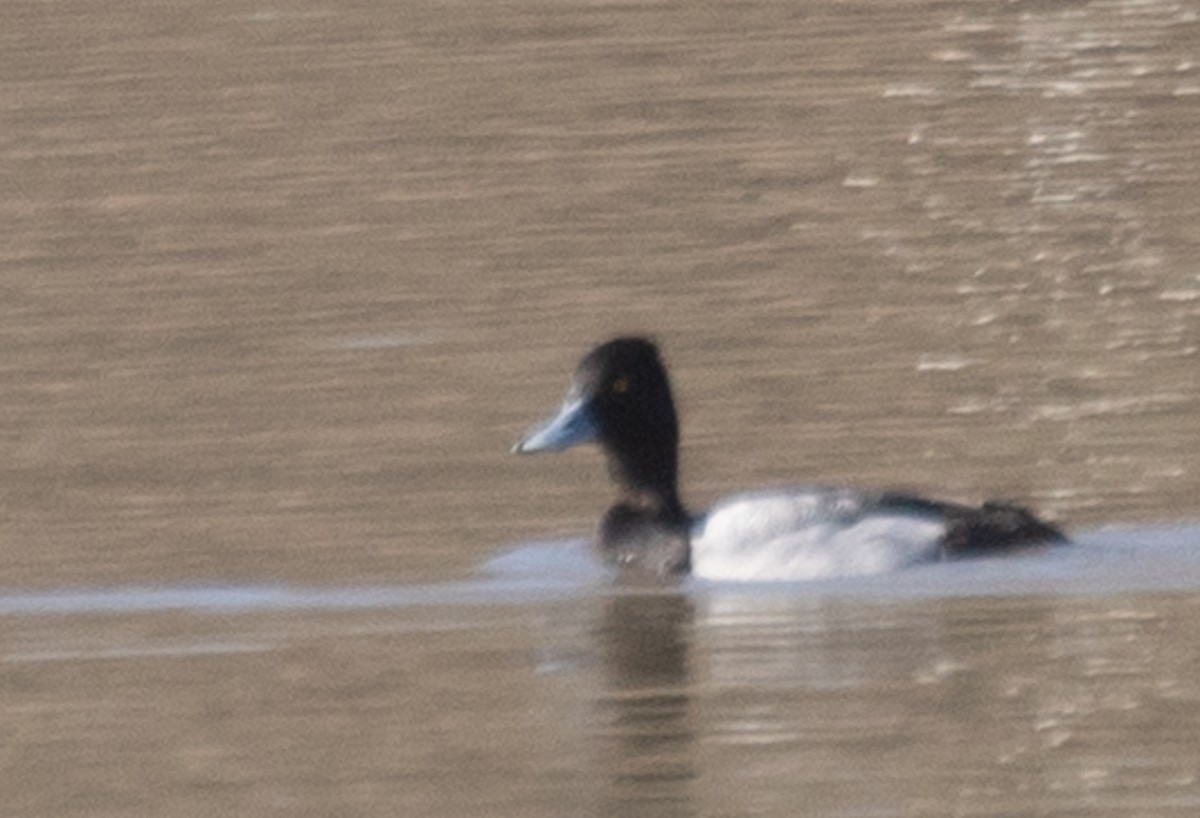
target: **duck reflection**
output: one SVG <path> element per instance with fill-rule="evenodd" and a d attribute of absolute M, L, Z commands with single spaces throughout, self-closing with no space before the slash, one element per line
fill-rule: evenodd
<path fill-rule="evenodd" d="M 608 777 L 603 814 L 638 815 L 673 818 L 695 815 L 688 786 L 697 776 L 694 754 L 696 735 L 690 700 L 692 678 L 690 647 L 695 611 L 691 600 L 679 593 L 622 594 L 608 599 L 597 635 L 604 666 L 604 690 L 598 702 L 603 726 L 601 750 Z"/>

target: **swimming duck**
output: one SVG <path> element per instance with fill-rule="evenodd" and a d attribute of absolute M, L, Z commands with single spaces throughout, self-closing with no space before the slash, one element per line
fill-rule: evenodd
<path fill-rule="evenodd" d="M 813 487 L 764 490 L 728 497 L 700 516 L 689 515 L 678 494 L 679 427 L 667 371 L 655 343 L 643 337 L 620 337 L 597 346 L 582 358 L 559 413 L 514 446 L 515 453 L 558 451 L 588 442 L 597 442 L 607 457 L 611 476 L 618 487 L 617 501 L 602 516 L 594 540 L 604 558 L 626 571 L 662 577 L 691 573 L 704 577 L 741 580 L 804 579 L 884 573 L 917 562 L 999 553 L 1066 541 L 1062 532 L 1018 505 L 993 500 L 976 507 L 925 498 L 902 492 Z"/>

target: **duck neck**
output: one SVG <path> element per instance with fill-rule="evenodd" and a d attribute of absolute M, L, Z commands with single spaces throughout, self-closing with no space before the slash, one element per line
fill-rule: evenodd
<path fill-rule="evenodd" d="M 618 498 L 601 519 L 596 541 L 606 559 L 620 568 L 623 576 L 643 574 L 658 578 L 662 578 L 686 573 L 690 567 L 690 520 L 678 496 L 673 460 L 668 462 L 671 467 L 654 470 L 637 470 L 627 458 L 619 462 L 615 458 L 610 463 L 619 486 Z"/>
<path fill-rule="evenodd" d="M 660 449 L 657 456 L 648 453 L 655 451 L 654 446 L 641 449 L 641 457 L 630 457 L 629 451 L 610 459 L 610 471 L 619 488 L 618 504 L 643 512 L 671 527 L 686 525 L 688 515 L 679 497 L 677 483 L 677 454 L 674 446 Z"/>

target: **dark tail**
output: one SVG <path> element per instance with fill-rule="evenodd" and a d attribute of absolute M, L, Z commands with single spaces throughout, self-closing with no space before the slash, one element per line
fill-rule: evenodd
<path fill-rule="evenodd" d="M 1006 501 L 993 500 L 985 502 L 980 508 L 967 508 L 948 516 L 949 525 L 942 546 L 943 559 L 953 559 L 1003 553 L 1033 547 L 1065 543 L 1069 540 L 1059 528 L 1038 518 L 1025 507 Z"/>
<path fill-rule="evenodd" d="M 990 500 L 977 507 L 928 499 L 899 492 L 887 492 L 879 498 L 880 506 L 938 515 L 947 520 L 947 530 L 941 546 L 942 559 L 954 559 L 1008 553 L 1034 547 L 1067 543 L 1068 539 L 1059 528 L 1038 518 L 1025 507 L 1004 500 Z"/>

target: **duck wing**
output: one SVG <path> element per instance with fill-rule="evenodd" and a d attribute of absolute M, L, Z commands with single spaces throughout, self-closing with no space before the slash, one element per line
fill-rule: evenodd
<path fill-rule="evenodd" d="M 697 576 L 734 580 L 799 580 L 884 574 L 916 563 L 1011 553 L 1045 545 L 1069 542 L 1058 528 L 1039 519 L 1021 505 L 995 499 L 977 507 L 939 501 L 901 492 L 867 492 L 838 488 L 791 488 L 736 495 L 721 501 L 693 523 L 691 535 L 692 569 Z"/>
<path fill-rule="evenodd" d="M 739 494 L 721 501 L 693 523 L 691 541 L 693 574 L 706 578 L 744 581 L 801 580 L 881 574 L 915 563 L 939 560 L 942 543 L 949 530 L 947 516 L 939 504 L 931 502 L 901 502 L 901 496 L 832 488 L 796 488 Z"/>

